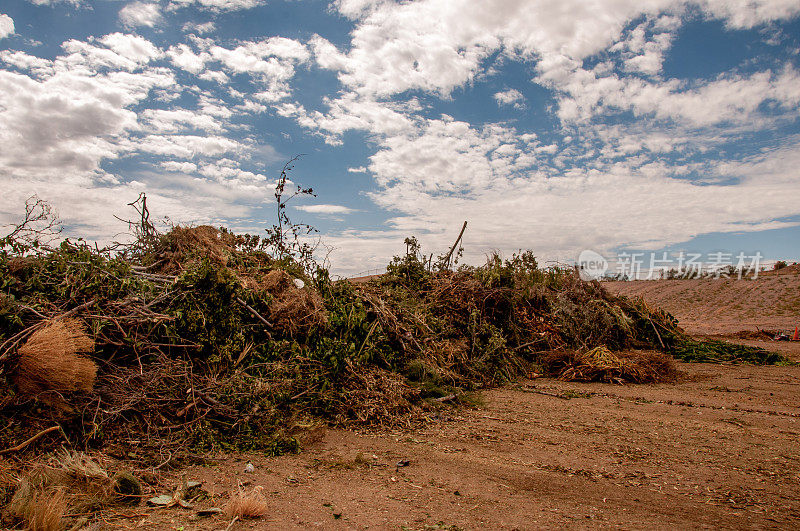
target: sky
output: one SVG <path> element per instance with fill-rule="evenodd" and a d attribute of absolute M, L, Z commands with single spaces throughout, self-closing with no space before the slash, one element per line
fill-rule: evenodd
<path fill-rule="evenodd" d="M 67 235 L 105 242 L 121 237 L 132 201 L 145 191 L 152 216 L 175 223 L 224 225 L 241 232 L 261 233 L 275 221 L 274 185 L 284 163 L 302 153 L 289 177 L 296 184 L 313 188 L 317 197 L 296 197 L 289 202 L 289 217 L 319 228 L 319 257 L 327 257 L 335 274 L 354 275 L 382 269 L 394 255 L 405 252 L 404 237 L 416 235 L 426 253 L 444 253 L 465 221 L 464 261 L 477 265 L 491 251 L 533 250 L 542 263 L 573 263 L 587 249 L 612 260 L 621 253 L 759 253 L 766 259 L 800 260 L 800 2 L 793 0 L 427 0 L 398 2 L 387 0 L 3 0 L 0 9 L 0 223 L 14 222 L 34 194 L 56 207 Z"/>

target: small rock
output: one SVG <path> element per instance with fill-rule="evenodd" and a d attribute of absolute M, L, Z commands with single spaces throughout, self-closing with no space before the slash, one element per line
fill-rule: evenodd
<path fill-rule="evenodd" d="M 255 470 L 255 468 L 253 464 L 249 461 L 248 461 L 245 466 L 244 471 L 246 473 L 253 473 Z"/>
<path fill-rule="evenodd" d="M 294 285 L 299 289 L 302 289 L 305 285 L 304 281 L 298 278 L 295 278 L 293 281 Z"/>
<path fill-rule="evenodd" d="M 167 506 L 173 504 L 175 501 L 173 496 L 166 494 L 162 494 L 149 499 L 148 502 L 149 504 L 157 506 Z"/>
<path fill-rule="evenodd" d="M 410 465 L 410 460 L 406 459 L 401 459 L 403 460 L 398 461 L 396 465 L 397 468 L 406 467 Z"/>

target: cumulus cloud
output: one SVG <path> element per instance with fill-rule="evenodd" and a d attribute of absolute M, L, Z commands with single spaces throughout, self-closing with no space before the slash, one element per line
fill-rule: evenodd
<path fill-rule="evenodd" d="M 141 2 L 137 1 L 124 6 L 119 13 L 120 22 L 127 28 L 133 28 L 141 26 L 149 27 L 153 27 L 163 22 L 163 18 L 160 11 L 160 7 L 158 4 Z"/>
<path fill-rule="evenodd" d="M 253 213 L 274 186 L 264 165 L 278 157 L 250 118 L 290 120 L 335 147 L 355 132 L 365 138 L 367 163 L 346 171 L 369 174 L 376 181 L 368 196 L 392 218 L 378 230 L 354 230 L 325 235 L 325 241 L 338 249 L 332 258 L 338 270 L 356 272 L 384 265 L 409 234 L 417 234 L 431 252 L 449 245 L 465 217 L 470 223 L 465 242 L 469 261 L 480 261 L 485 250 L 531 247 L 542 256 L 564 259 L 583 247 L 603 251 L 621 245 L 656 247 L 689 239 L 701 232 L 762 230 L 787 225 L 781 219 L 800 214 L 790 189 L 800 160 L 800 139 L 775 133 L 781 125 L 796 124 L 800 107 L 800 73 L 791 60 L 755 61 L 707 79 L 670 79 L 662 68 L 685 19 L 698 16 L 718 21 L 729 29 L 754 28 L 799 15 L 800 5 L 790 0 L 623 0 L 588 2 L 581 0 L 418 0 L 337 0 L 331 5 L 353 25 L 346 43 L 337 45 L 317 34 L 306 41 L 277 36 L 251 40 L 216 40 L 214 22 L 183 24 L 184 40 L 161 48 L 141 37 L 121 33 L 67 41 L 55 60 L 12 50 L 0 50 L 0 89 L 9 102 L 0 107 L 0 182 L 8 190 L 15 179 L 27 179 L 32 189 L 70 199 L 90 213 L 72 219 L 87 225 L 108 222 L 108 207 L 92 210 L 88 201 L 106 205 L 146 188 L 154 203 L 175 218 L 206 222 L 225 217 L 228 224 Z M 540 109 L 554 124 L 551 129 L 526 129 L 527 120 L 470 122 L 460 113 L 436 107 L 478 87 L 488 109 L 498 105 L 524 110 L 542 93 L 551 103 Z M 173 0 L 129 3 L 119 13 L 125 27 L 154 26 L 160 22 L 159 5 L 176 16 L 200 9 L 213 13 L 259 7 L 262 0 Z M 338 86 L 320 96 L 316 89 L 303 95 L 296 83 L 300 69 L 338 79 Z M 346 205 L 320 204 L 297 206 L 300 211 L 331 217 L 353 212 Z M 510 62 L 531 75 L 508 89 L 495 81 Z M 759 154 L 747 157 L 727 152 L 733 143 L 759 138 Z M 114 162 L 137 167 L 130 178 L 114 173 Z"/>
<path fill-rule="evenodd" d="M 250 159 L 269 147 L 232 133 L 241 127 L 230 123 L 234 115 L 253 111 L 179 84 L 175 71 L 162 65 L 180 56 L 160 49 L 142 36 L 114 33 L 99 37 L 64 42 L 63 53 L 50 60 L 18 51 L 0 50 L 0 88 L 5 98 L 0 110 L 0 185 L 9 190 L 0 206 L 0 221 L 11 220 L 27 197 L 35 192 L 59 208 L 66 222 L 83 236 L 106 240 L 119 231 L 112 214 L 141 191 L 147 191 L 153 210 L 168 213 L 175 222 L 222 222 L 219 205 L 224 204 L 227 219 L 246 215 L 272 193 L 273 184 L 265 175 L 248 166 Z M 132 162 L 135 169 L 119 176 L 109 169 L 109 164 L 122 159 Z M 154 97 L 168 90 L 172 94 L 188 91 L 179 105 L 174 99 Z M 155 168 L 142 161 L 162 158 Z M 280 42 L 275 53 L 290 54 Z"/>
<path fill-rule="evenodd" d="M 45 5 L 50 6 L 58 4 L 68 4 L 74 7 L 84 7 L 85 3 L 81 0 L 27 0 L 31 3 L 35 5 Z"/>
<path fill-rule="evenodd" d="M 344 93 L 324 100 L 320 111 L 294 101 L 278 103 L 274 110 L 337 145 L 346 131 L 357 130 L 370 134 L 376 148 L 366 169 L 373 175 L 379 188 L 369 196 L 386 211 L 397 212 L 386 230 L 350 231 L 328 238 L 329 244 L 344 249 L 333 260 L 352 272 L 383 263 L 410 232 L 424 236 L 435 250 L 453 239 L 445 227 L 458 227 L 466 215 L 475 222 L 471 243 L 476 261 L 487 248 L 513 249 L 531 245 L 531 235 L 520 235 L 519 225 L 536 227 L 535 247 L 561 259 L 576 249 L 626 244 L 656 246 L 688 239 L 702 232 L 774 228 L 775 217 L 796 215 L 799 209 L 783 198 L 774 212 L 768 206 L 785 183 L 756 177 L 765 165 L 738 166 L 736 178 L 716 154 L 720 146 L 774 126 L 776 120 L 795 120 L 800 105 L 798 72 L 791 64 L 743 74 L 734 71 L 706 80 L 663 79 L 662 66 L 684 17 L 694 9 L 731 27 L 743 28 L 796 16 L 799 8 L 794 2 L 745 2 L 657 0 L 596 3 L 557 0 L 536 2 L 424 0 L 414 3 L 364 0 L 339 0 L 334 4 L 341 14 L 355 21 L 349 45 L 340 48 L 318 35 L 309 42 L 317 66 L 336 72 Z M 550 90 L 556 101 L 555 116 L 560 122 L 563 136 L 545 144 L 534 134 L 497 123 L 475 125 L 446 116 L 432 120 L 412 101 L 415 90 L 450 99 L 455 89 L 475 84 L 499 66 L 490 63 L 499 54 L 503 61 L 523 62 L 535 71 L 534 82 Z M 493 94 L 498 105 L 524 105 L 520 90 L 510 89 Z M 780 150 L 764 156 L 771 161 L 794 157 Z M 609 206 L 621 201 L 632 208 L 609 213 Z M 627 112 L 638 119 L 612 123 Z M 789 166 L 781 166 L 781 179 L 789 178 Z M 691 159 L 705 152 L 704 163 Z M 624 241 L 618 227 L 626 226 Z M 788 152 L 800 153 L 796 144 Z"/>
<path fill-rule="evenodd" d="M 524 97 L 519 90 L 511 88 L 500 92 L 495 93 L 493 97 L 497 101 L 498 105 L 503 105 L 512 106 L 518 109 L 524 108 Z"/>
<path fill-rule="evenodd" d="M 15 30 L 14 23 L 13 19 L 9 16 L 4 14 L 0 14 L 0 39 L 5 38 L 9 36 L 14 34 Z"/>

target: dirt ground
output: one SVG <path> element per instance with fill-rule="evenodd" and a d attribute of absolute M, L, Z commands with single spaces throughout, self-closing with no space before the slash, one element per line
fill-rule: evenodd
<path fill-rule="evenodd" d="M 800 523 L 800 406 L 800 367 L 765 367 L 680 364 L 686 375 L 682 383 L 630 386 L 567 383 L 541 378 L 485 392 L 485 408 L 450 412 L 421 429 L 408 432 L 358 432 L 330 430 L 299 454 L 268 459 L 257 455 L 224 456 L 214 465 L 186 469 L 187 478 L 201 480 L 212 498 L 201 506 L 221 505 L 240 481 L 247 488 L 262 486 L 271 507 L 268 518 L 234 523 L 231 529 L 450 529 L 504 529 L 613 527 L 636 528 L 796 528 Z M 184 508 L 139 510 L 94 528 L 167 529 L 225 529 L 228 523 L 222 516 L 203 520 Z M 248 458 L 256 468 L 254 473 L 243 472 Z M 177 486 L 179 473 L 164 478 Z"/>
<path fill-rule="evenodd" d="M 92 528 L 203 530 L 278 529 L 519 529 L 550 528 L 799 528 L 800 516 L 800 367 L 678 364 L 684 378 L 674 384 L 634 385 L 579 384 L 539 378 L 483 392 L 484 408 L 446 411 L 415 431 L 362 431 L 326 430 L 298 455 L 269 458 L 253 454 L 217 456 L 213 464 L 165 474 L 161 491 L 178 485 L 182 476 L 200 480 L 211 497 L 198 505 L 222 507 L 237 485 L 262 488 L 271 509 L 265 519 L 232 522 L 222 517 L 198 518 L 192 510 L 139 508 L 108 516 Z M 641 294 L 654 305 L 663 305 L 680 319 L 685 328 L 695 334 L 726 334 L 745 329 L 791 327 L 799 315 L 800 276 L 775 277 L 754 281 L 677 281 L 624 283 L 614 291 Z M 779 350 L 800 362 L 798 343 L 743 340 L 747 343 Z M 253 473 L 243 472 L 248 459 L 256 466 Z"/>
<path fill-rule="evenodd" d="M 725 334 L 743 330 L 770 329 L 793 329 L 800 324 L 800 274 L 762 274 L 754 280 L 718 279 L 617 282 L 603 282 L 604 286 L 613 293 L 629 296 L 642 296 L 652 307 L 661 307 L 673 314 L 689 334 Z"/>

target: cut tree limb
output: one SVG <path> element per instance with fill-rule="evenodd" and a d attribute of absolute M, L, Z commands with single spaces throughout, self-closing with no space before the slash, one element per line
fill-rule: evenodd
<path fill-rule="evenodd" d="M 459 234 L 453 245 L 443 261 L 445 267 L 449 268 L 451 259 L 453 254 L 458 246 L 458 245 L 462 238 L 464 232 L 467 226 L 467 221 L 464 221 L 463 225 Z"/>

